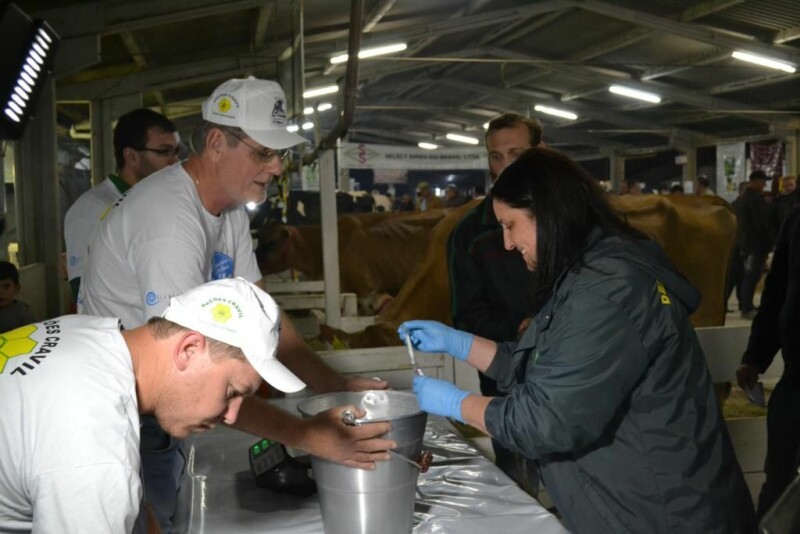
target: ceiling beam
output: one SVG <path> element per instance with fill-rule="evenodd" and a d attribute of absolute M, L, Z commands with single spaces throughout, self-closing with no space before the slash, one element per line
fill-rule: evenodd
<path fill-rule="evenodd" d="M 397 0 L 383 0 L 371 10 L 369 14 L 365 17 L 362 29 L 363 33 L 370 33 L 375 26 L 395 4 Z"/>
<path fill-rule="evenodd" d="M 655 30 L 662 31 L 715 46 L 720 46 L 735 49 L 741 48 L 749 51 L 796 64 L 800 64 L 800 50 L 793 47 L 781 45 L 772 45 L 732 36 L 700 24 L 681 22 L 612 4 L 598 0 L 574 0 L 575 7 Z"/>
<path fill-rule="evenodd" d="M 188 86 L 207 81 L 223 80 L 244 74 L 257 72 L 264 74 L 269 64 L 275 60 L 275 55 L 264 54 L 241 57 L 229 57 L 192 63 L 186 63 L 165 68 L 152 69 L 142 72 L 136 72 L 124 77 L 118 77 L 73 84 L 57 84 L 56 96 L 58 100 L 92 100 L 98 98 L 109 98 L 131 94 Z M 274 72 L 267 72 L 268 76 L 276 77 Z"/>
<path fill-rule="evenodd" d="M 274 2 L 270 2 L 258 9 L 253 38 L 253 50 L 257 52 L 267 48 L 266 38 L 267 40 L 267 27 L 273 12 Z"/>
<path fill-rule="evenodd" d="M 683 22 L 689 22 L 715 13 L 736 5 L 743 3 L 746 0 L 707 0 L 703 2 L 697 2 L 683 11 L 677 18 L 678 21 Z"/>
<path fill-rule="evenodd" d="M 795 40 L 800 38 L 800 26 L 796 26 L 784 29 L 779 31 L 774 38 L 773 41 L 774 44 L 781 44 Z"/>
<path fill-rule="evenodd" d="M 135 2 L 83 2 L 34 12 L 34 16 L 47 20 L 62 37 L 70 37 L 91 34 L 111 35 L 190 20 L 224 14 L 239 10 L 260 8 L 264 6 L 264 0 L 139 0 Z M 142 13 L 149 14 L 142 18 Z"/>
<path fill-rule="evenodd" d="M 390 41 L 409 41 L 431 37 L 436 37 L 476 29 L 501 25 L 524 18 L 530 18 L 541 14 L 568 8 L 573 0 L 543 0 L 538 2 L 519 7 L 493 11 L 466 16 L 455 19 L 438 20 L 427 24 L 416 24 L 402 30 L 381 32 L 376 37 L 363 39 L 362 48 Z M 307 55 L 328 55 L 332 52 L 330 42 L 320 42 L 307 37 L 305 47 Z"/>
<path fill-rule="evenodd" d="M 131 32 L 121 32 L 120 36 L 126 48 L 130 54 L 135 64 L 140 70 L 144 70 L 152 66 L 149 61 L 150 54 L 146 45 Z M 162 114 L 168 115 L 168 111 L 167 104 L 161 91 L 152 91 L 151 93 L 159 105 Z"/>

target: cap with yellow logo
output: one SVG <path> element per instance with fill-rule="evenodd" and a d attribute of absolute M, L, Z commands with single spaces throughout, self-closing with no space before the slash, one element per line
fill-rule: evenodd
<path fill-rule="evenodd" d="M 280 314 L 277 305 L 269 295 L 243 278 L 232 278 L 218 280 L 204 284 L 171 299 L 169 307 L 163 313 L 164 318 L 207 337 L 240 348 L 250 363 L 263 379 L 279 390 L 289 393 L 303 389 L 306 385 L 276 359 L 280 327 Z"/>
<path fill-rule="evenodd" d="M 211 95 L 202 105 L 202 115 L 204 120 L 221 125 L 238 127 L 250 137 L 265 147 L 279 150 L 310 142 L 302 136 L 287 130 L 287 117 L 286 98 L 283 90 L 277 82 L 262 80 L 251 76 L 246 79 L 231 79 L 218 86 Z"/>

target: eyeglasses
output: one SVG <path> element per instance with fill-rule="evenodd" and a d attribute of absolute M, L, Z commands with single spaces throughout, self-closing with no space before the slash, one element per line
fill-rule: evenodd
<path fill-rule="evenodd" d="M 144 147 L 135 150 L 140 151 L 148 151 L 157 154 L 162 157 L 166 157 L 177 156 L 180 150 L 179 145 L 174 147 L 162 148 L 154 148 Z"/>
<path fill-rule="evenodd" d="M 283 161 L 288 157 L 291 152 L 291 149 L 274 150 L 263 147 L 256 147 L 247 142 L 243 137 L 234 132 L 226 131 L 231 135 L 240 141 L 251 150 L 259 163 L 264 164 L 272 163 L 276 157 Z"/>

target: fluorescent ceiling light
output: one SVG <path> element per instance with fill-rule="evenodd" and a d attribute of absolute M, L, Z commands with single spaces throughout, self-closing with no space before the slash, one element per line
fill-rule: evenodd
<path fill-rule="evenodd" d="M 479 140 L 475 138 L 458 134 L 448 133 L 445 137 L 450 140 L 468 144 L 475 145 L 479 144 Z"/>
<path fill-rule="evenodd" d="M 312 98 L 323 95 L 335 93 L 339 91 L 338 85 L 329 85 L 331 86 L 326 86 L 308 90 L 303 93 L 303 98 Z"/>
<path fill-rule="evenodd" d="M 751 53 L 737 50 L 732 53 L 732 57 L 744 61 L 762 66 L 779 70 L 792 74 L 796 72 L 796 68 L 793 65 L 766 57 Z"/>
<path fill-rule="evenodd" d="M 612 93 L 620 95 L 653 103 L 661 103 L 661 97 L 656 94 L 627 87 L 618 85 L 611 85 L 608 90 Z"/>
<path fill-rule="evenodd" d="M 394 53 L 406 50 L 407 46 L 405 42 L 395 44 L 361 50 L 357 56 L 361 59 Z M 331 64 L 338 64 L 346 62 L 348 58 L 348 54 L 345 53 L 331 58 L 330 61 Z"/>
<path fill-rule="evenodd" d="M 299 129 L 299 127 L 297 125 L 293 124 L 288 126 L 287 127 L 287 131 L 291 132 L 293 133 L 298 131 Z"/>
<path fill-rule="evenodd" d="M 313 128 L 314 127 L 314 123 L 309 121 L 302 124 L 302 129 L 305 130 L 309 130 Z"/>
<path fill-rule="evenodd" d="M 438 148 L 438 145 L 432 143 L 424 142 L 419 142 L 417 147 L 429 150 L 433 150 Z"/>
<path fill-rule="evenodd" d="M 323 103 L 316 106 L 317 111 L 322 112 L 332 109 L 332 104 L 328 103 Z M 311 115 L 314 111 L 314 107 L 310 106 L 304 108 L 303 113 L 305 115 Z"/>
<path fill-rule="evenodd" d="M 535 111 L 567 119 L 574 120 L 578 118 L 577 114 L 572 112 L 560 109 L 542 105 L 535 105 L 534 107 Z"/>

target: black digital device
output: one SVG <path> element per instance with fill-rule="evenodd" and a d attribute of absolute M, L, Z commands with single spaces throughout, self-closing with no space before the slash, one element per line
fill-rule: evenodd
<path fill-rule="evenodd" d="M 249 461 L 251 470 L 255 477 L 257 486 L 262 488 L 286 492 L 303 496 L 308 495 L 316 491 L 316 484 L 309 474 L 310 467 L 309 463 L 299 461 L 288 454 L 283 444 L 267 439 L 262 439 L 249 447 Z"/>

